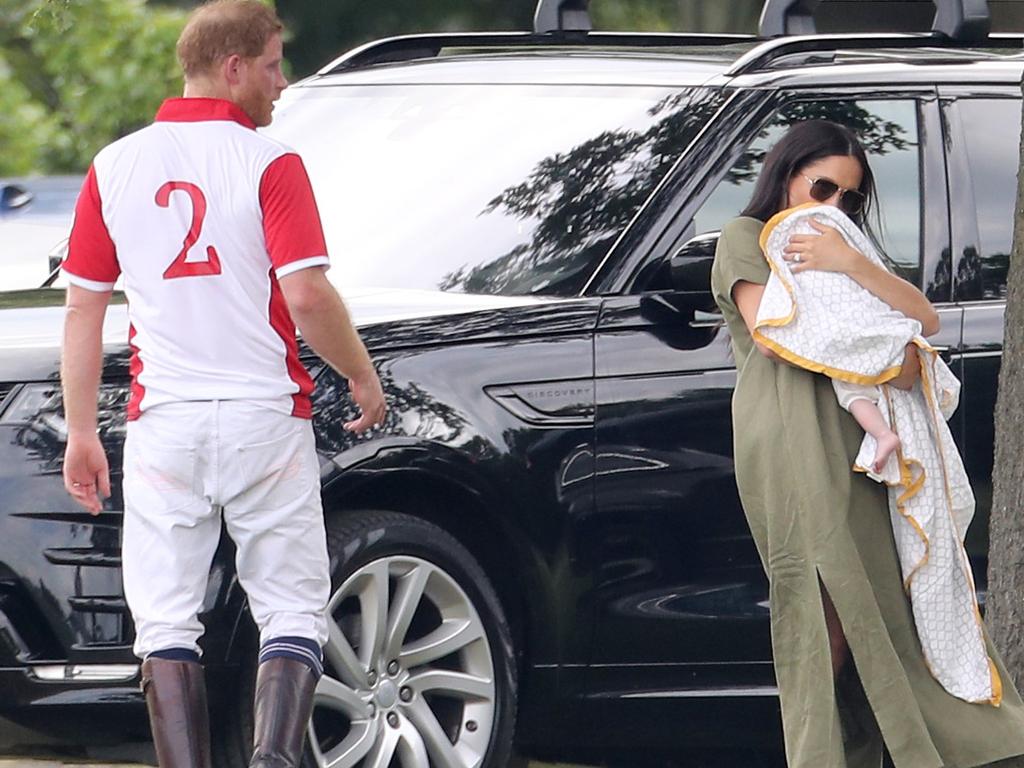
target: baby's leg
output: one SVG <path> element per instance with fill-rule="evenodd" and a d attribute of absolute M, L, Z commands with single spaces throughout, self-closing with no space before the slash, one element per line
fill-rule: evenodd
<path fill-rule="evenodd" d="M 865 397 L 857 397 L 848 403 L 848 409 L 863 429 L 875 438 L 877 446 L 872 468 L 875 473 L 881 472 L 892 453 L 900 447 L 899 437 L 893 432 L 885 421 L 876 403 Z"/>
<path fill-rule="evenodd" d="M 840 405 L 851 413 L 863 429 L 876 440 L 876 452 L 872 464 L 872 470 L 877 473 L 881 472 L 892 453 L 901 445 L 897 435 L 890 429 L 877 405 L 881 395 L 879 387 L 855 384 L 832 378 L 832 383 Z"/>

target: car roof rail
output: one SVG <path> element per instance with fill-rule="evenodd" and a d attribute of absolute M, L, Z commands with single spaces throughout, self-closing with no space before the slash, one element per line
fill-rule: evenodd
<path fill-rule="evenodd" d="M 932 0 L 936 10 L 931 31 L 957 41 L 981 41 L 987 37 L 991 29 L 991 19 L 987 0 Z M 795 35 L 814 35 L 817 31 L 813 13 L 823 0 L 765 0 L 759 22 L 759 36 L 766 39 Z"/>
<path fill-rule="evenodd" d="M 759 37 L 766 38 L 772 38 L 790 35 L 811 35 L 817 33 L 813 12 L 822 0 L 766 0 L 763 6 L 759 21 Z"/>
<path fill-rule="evenodd" d="M 538 0 L 534 17 L 534 30 L 535 34 L 590 32 L 593 28 L 589 13 L 589 0 Z"/>
<path fill-rule="evenodd" d="M 484 47 L 491 48 L 623 48 L 669 48 L 687 46 L 717 46 L 757 41 L 753 35 L 745 34 L 591 32 L 568 36 L 556 34 L 538 34 L 526 32 L 480 32 L 476 33 L 445 33 L 410 35 L 381 39 L 353 49 L 332 61 L 318 71 L 318 75 L 332 74 L 375 65 L 438 57 L 443 49 Z"/>
<path fill-rule="evenodd" d="M 727 78 L 765 70 L 777 60 L 792 54 L 886 48 L 941 48 L 953 50 L 960 49 L 1008 48 L 1019 49 L 1024 48 L 1024 34 L 992 34 L 978 40 L 967 40 L 953 39 L 944 34 L 934 31 L 927 33 L 845 34 L 819 34 L 791 37 L 780 37 L 764 42 L 738 58 L 724 74 Z"/>
<path fill-rule="evenodd" d="M 438 57 L 443 49 L 480 47 L 503 48 L 579 46 L 603 48 L 638 48 L 727 45 L 757 40 L 753 35 L 744 34 L 593 32 L 588 0 L 537 0 L 533 32 L 447 33 L 408 35 L 377 40 L 356 48 L 335 59 L 317 72 L 319 76 L 373 65 Z"/>
<path fill-rule="evenodd" d="M 587 0 L 537 0 L 533 32 L 479 32 L 406 35 L 373 41 L 348 51 L 319 70 L 319 76 L 375 65 L 436 58 L 446 49 L 500 48 L 669 48 L 687 46 L 716 46 L 764 40 L 761 44 L 739 57 L 724 74 L 729 77 L 764 70 L 777 60 L 793 54 L 876 48 L 968 47 L 1017 48 L 1024 46 L 1024 36 L 988 34 L 991 25 L 987 0 L 932 0 L 936 10 L 931 32 L 868 34 L 817 34 L 813 14 L 823 0 L 765 0 L 759 24 L 759 37 L 737 34 L 592 32 Z"/>
<path fill-rule="evenodd" d="M 991 18 L 987 0 L 933 0 L 936 10 L 931 31 L 947 36 L 952 40 L 965 41 L 980 41 L 988 37 L 991 30 Z"/>

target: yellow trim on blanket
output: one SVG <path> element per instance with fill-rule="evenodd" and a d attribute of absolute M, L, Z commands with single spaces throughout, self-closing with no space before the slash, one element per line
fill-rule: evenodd
<path fill-rule="evenodd" d="M 993 690 L 993 695 L 990 702 L 993 706 L 998 707 L 1002 704 L 1003 690 L 1000 676 L 993 660 L 989 657 L 988 659 Z"/>
<path fill-rule="evenodd" d="M 972 571 L 967 563 L 967 557 L 963 542 L 959 541 L 958 551 L 960 555 L 959 563 L 969 585 L 973 611 L 983 648 L 986 648 L 983 627 L 983 621 L 977 599 L 976 589 Z M 929 413 L 933 421 L 934 428 L 935 416 L 938 407 L 934 400 L 930 377 L 933 372 L 929 367 L 934 367 L 937 355 L 933 354 L 923 361 L 921 367 L 921 384 L 929 406 Z M 992 695 L 989 699 L 972 701 L 971 703 L 988 703 L 997 708 L 1001 705 L 1003 690 L 1000 676 L 992 659 L 985 649 L 986 657 L 988 662 Z M 947 465 L 941 442 L 936 439 L 936 445 L 941 463 L 947 510 L 959 539 L 959 531 L 952 517 L 952 495 L 946 471 Z M 936 427 L 935 434 L 939 434 Z"/>
<path fill-rule="evenodd" d="M 897 511 L 913 528 L 924 544 L 925 552 L 920 561 L 915 564 L 903 582 L 904 591 L 909 595 L 912 577 L 930 560 L 930 541 L 922 526 L 906 509 L 906 502 L 920 492 L 926 479 L 926 472 L 920 462 L 905 457 L 901 446 L 897 451 L 896 456 L 901 480 L 895 483 L 884 482 L 888 488 L 901 487 L 905 490 L 896 497 Z M 885 387 L 881 391 L 887 402 L 890 414 L 892 413 L 891 394 L 889 388 Z M 867 469 L 855 463 L 852 470 L 866 473 Z M 916 476 L 912 469 L 916 466 L 918 470 Z"/>
<path fill-rule="evenodd" d="M 755 329 L 752 336 L 756 342 L 760 343 L 788 362 L 810 371 L 824 374 L 831 378 L 863 385 L 873 385 L 884 384 L 900 374 L 902 366 L 895 366 L 885 370 L 876 376 L 868 376 L 836 368 L 804 358 L 761 334 Z"/>
<path fill-rule="evenodd" d="M 920 523 L 906 510 L 905 503 L 920 491 L 926 479 L 926 472 L 918 461 L 906 458 L 901 449 L 897 449 L 897 454 L 900 476 L 899 483 L 884 482 L 889 488 L 901 486 L 905 490 L 896 497 L 897 511 L 913 528 L 925 545 L 925 555 L 914 566 L 904 581 L 904 588 L 909 597 L 912 579 L 920 569 L 928 563 L 930 551 L 930 542 Z M 931 353 L 921 360 L 921 386 L 929 405 L 929 412 L 936 433 L 935 421 L 936 405 L 933 398 L 930 374 L 936 363 L 937 353 L 931 346 L 919 339 L 915 339 L 914 343 L 923 351 Z M 1003 688 L 998 670 L 986 651 L 990 674 L 991 699 L 964 700 L 976 704 L 990 704 L 995 707 L 1000 707 L 1003 695 Z M 961 542 L 960 549 L 960 564 L 970 586 L 973 612 L 981 633 L 983 623 L 976 597 L 973 575 L 965 563 L 966 556 Z M 945 457 L 942 452 L 941 443 L 937 442 L 943 473 L 947 512 L 952 514 L 952 496 L 945 470 Z M 889 387 L 883 387 L 882 393 L 886 398 L 892 413 Z M 854 472 L 868 473 L 868 469 L 856 463 L 853 467 Z M 937 678 L 929 662 L 924 658 L 925 664 L 932 676 Z M 913 470 L 915 465 L 920 473 L 915 477 Z M 984 636 L 982 632 L 982 642 L 984 646 Z"/>
<path fill-rule="evenodd" d="M 788 208 L 781 211 L 772 216 L 765 224 L 762 229 L 759 238 L 759 244 L 763 252 L 766 248 L 767 241 L 772 231 L 782 221 L 790 215 L 795 212 L 802 209 L 821 206 L 822 203 L 812 201 Z"/>
<path fill-rule="evenodd" d="M 796 317 L 797 305 L 794 292 L 792 287 L 777 269 L 773 261 L 767 257 L 766 248 L 768 238 L 772 230 L 785 218 L 797 210 L 815 206 L 819 203 L 806 203 L 801 205 L 786 209 L 772 216 L 762 229 L 759 238 L 759 245 L 771 270 L 780 281 L 790 297 L 792 309 L 786 317 L 764 319 L 756 324 L 752 334 L 756 341 L 759 337 L 763 340 L 763 336 L 757 333 L 757 329 L 763 326 L 778 327 L 787 325 Z"/>
<path fill-rule="evenodd" d="M 906 503 L 920 492 L 926 479 L 926 473 L 922 465 L 915 460 L 908 460 L 903 454 L 901 449 L 897 452 L 901 479 L 899 484 L 905 490 L 897 496 L 896 501 L 897 510 L 910 523 L 924 543 L 925 547 L 925 552 L 922 558 L 910 571 L 904 581 L 904 589 L 909 594 L 912 580 L 916 573 L 930 561 L 930 540 L 918 520 L 906 510 Z M 912 475 L 914 465 L 919 470 L 916 478 Z"/>
<path fill-rule="evenodd" d="M 875 376 L 848 371 L 805 358 L 763 335 L 758 330 L 763 327 L 782 327 L 792 322 L 797 312 L 797 302 L 793 288 L 766 253 L 767 242 L 771 232 L 780 222 L 798 210 L 821 206 L 816 202 L 809 202 L 783 210 L 771 217 L 762 229 L 759 238 L 759 244 L 771 270 L 779 280 L 789 295 L 792 308 L 787 316 L 775 318 L 767 318 L 757 322 L 752 332 L 753 341 L 761 344 L 789 363 L 813 372 L 825 374 L 831 378 L 865 386 L 880 385 L 898 376 L 903 366 L 894 366 L 884 370 Z"/>

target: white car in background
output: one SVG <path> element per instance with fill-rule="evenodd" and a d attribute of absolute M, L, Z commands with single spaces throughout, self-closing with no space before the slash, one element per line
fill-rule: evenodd
<path fill-rule="evenodd" d="M 72 224 L 75 203 L 84 178 L 81 174 L 0 179 L 0 290 L 5 291 L 40 287 L 59 264 Z"/>

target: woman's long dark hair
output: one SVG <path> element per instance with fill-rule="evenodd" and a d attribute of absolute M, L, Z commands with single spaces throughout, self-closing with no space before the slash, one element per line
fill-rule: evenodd
<path fill-rule="evenodd" d="M 855 158 L 860 163 L 863 173 L 859 190 L 865 197 L 863 209 L 858 215 L 851 217 L 857 225 L 867 230 L 867 218 L 875 197 L 875 183 L 866 155 L 855 134 L 844 126 L 828 121 L 815 119 L 794 123 L 767 154 L 761 173 L 756 183 L 751 200 L 741 214 L 764 221 L 787 207 L 788 187 L 792 177 L 810 164 L 830 156 L 847 156 Z"/>

